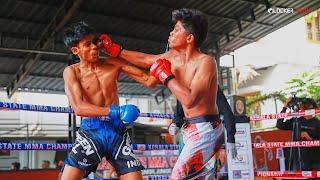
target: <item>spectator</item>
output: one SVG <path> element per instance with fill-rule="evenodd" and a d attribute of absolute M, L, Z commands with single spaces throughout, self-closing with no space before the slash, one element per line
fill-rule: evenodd
<path fill-rule="evenodd" d="M 63 160 L 58 160 L 54 163 L 56 164 L 56 169 L 61 170 L 63 168 L 64 164 Z"/>
<path fill-rule="evenodd" d="M 20 163 L 18 162 L 13 162 L 11 165 L 11 170 L 20 170 Z"/>
<path fill-rule="evenodd" d="M 50 167 L 50 161 L 46 160 L 43 160 L 41 165 L 42 169 L 49 169 Z"/>
<path fill-rule="evenodd" d="M 277 128 L 284 130 L 293 130 L 293 141 L 309 141 L 320 140 L 320 121 L 313 115 L 309 115 L 304 117 L 292 118 L 288 120 L 284 121 L 284 119 L 277 119 Z M 289 170 L 320 170 L 320 147 L 307 147 L 303 148 L 300 148 L 301 152 L 301 159 L 299 163 L 297 147 L 293 149 L 292 163 L 289 164 L 289 167 L 293 167 L 293 169 L 290 168 Z M 317 104 L 313 99 L 307 98 L 303 98 L 305 99 L 299 100 L 298 105 L 299 103 L 298 109 L 302 111 L 312 109 L 317 109 Z M 284 109 L 283 107 L 282 113 L 286 112 L 287 108 L 292 104 L 292 98 L 288 98 L 284 104 Z M 294 129 L 294 122 L 298 125 Z M 300 166 L 301 163 L 301 168 Z"/>

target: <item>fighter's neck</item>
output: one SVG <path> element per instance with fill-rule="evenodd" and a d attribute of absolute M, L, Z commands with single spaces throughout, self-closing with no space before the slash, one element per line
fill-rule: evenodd
<path fill-rule="evenodd" d="M 83 60 L 80 60 L 80 67 L 82 68 L 86 68 L 92 70 L 96 70 L 98 66 L 98 62 L 91 62 Z"/>
<path fill-rule="evenodd" d="M 186 48 L 177 49 L 176 51 L 178 51 L 176 52 L 180 54 L 178 55 L 182 55 L 184 56 L 183 60 L 187 62 L 193 59 L 195 59 L 193 58 L 199 54 L 199 51 L 195 48 L 191 46 L 187 46 Z"/>

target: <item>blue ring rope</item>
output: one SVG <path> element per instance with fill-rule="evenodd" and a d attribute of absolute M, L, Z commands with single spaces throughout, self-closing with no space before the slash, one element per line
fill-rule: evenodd
<path fill-rule="evenodd" d="M 24 143 L 10 143 L 0 142 L 0 150 L 41 150 L 58 151 L 62 151 L 71 150 L 73 145 L 71 144 L 61 144 L 43 143 L 38 143 L 40 144 L 32 143 L 33 144 L 29 143 L 30 144 Z M 139 150 L 143 151 L 152 150 L 178 150 L 178 145 L 170 144 L 132 144 L 133 151 L 134 150 Z"/>
<path fill-rule="evenodd" d="M 61 113 L 74 113 L 73 109 L 69 107 L 48 106 L 42 105 L 25 104 L 15 103 L 4 102 L 0 102 L 0 108 L 12 109 L 30 111 L 44 112 Z M 140 117 L 162 118 L 169 119 L 173 119 L 174 115 L 172 114 L 151 113 L 140 113 Z"/>

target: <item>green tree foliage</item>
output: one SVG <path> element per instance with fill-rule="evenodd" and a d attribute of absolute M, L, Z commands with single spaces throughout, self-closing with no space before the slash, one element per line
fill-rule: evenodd
<path fill-rule="evenodd" d="M 247 104 L 247 112 L 251 113 L 250 107 L 252 104 L 261 102 L 262 104 L 266 99 L 276 98 L 283 102 L 285 101 L 287 97 L 291 96 L 292 91 L 297 93 L 297 97 L 306 98 L 311 98 L 316 100 L 319 105 L 320 101 L 320 68 L 318 67 L 311 71 L 305 72 L 304 72 L 295 76 L 288 82 L 287 81 L 288 87 L 282 90 L 273 92 L 268 94 L 263 94 L 255 96 L 248 97 L 246 98 Z"/>

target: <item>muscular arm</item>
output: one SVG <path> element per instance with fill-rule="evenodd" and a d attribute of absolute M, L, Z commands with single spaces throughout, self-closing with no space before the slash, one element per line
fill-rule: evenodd
<path fill-rule="evenodd" d="M 212 62 L 214 62 L 211 58 L 207 58 L 202 60 L 205 61 L 199 66 L 197 71 L 191 83 L 190 88 L 183 85 L 175 79 L 176 78 L 170 80 L 167 85 L 167 86 L 182 104 L 188 107 L 192 107 L 197 101 L 197 99 L 205 90 L 209 89 L 212 84 L 207 82 L 212 82 L 217 78 L 216 73 L 216 65 Z M 217 82 L 217 80 L 214 81 Z"/>
<path fill-rule="evenodd" d="M 161 54 L 159 55 L 155 55 L 143 53 L 135 51 L 125 50 L 126 49 L 122 50 L 121 55 L 120 53 L 120 58 L 124 59 L 129 62 L 137 66 L 145 68 L 149 68 L 156 60 L 162 56 Z"/>
<path fill-rule="evenodd" d="M 67 95 L 69 101 L 76 115 L 81 116 L 104 116 L 108 115 L 110 109 L 106 107 L 102 107 L 91 104 L 83 100 L 84 97 L 82 88 L 77 78 L 74 70 L 69 66 L 64 70 L 63 75 L 64 80 L 65 84 L 65 91 Z"/>
<path fill-rule="evenodd" d="M 121 61 L 117 60 L 111 60 L 110 63 L 120 67 L 121 71 L 138 82 L 146 86 L 146 87 L 153 88 L 159 81 L 154 77 L 140 69 L 126 62 Z"/>

